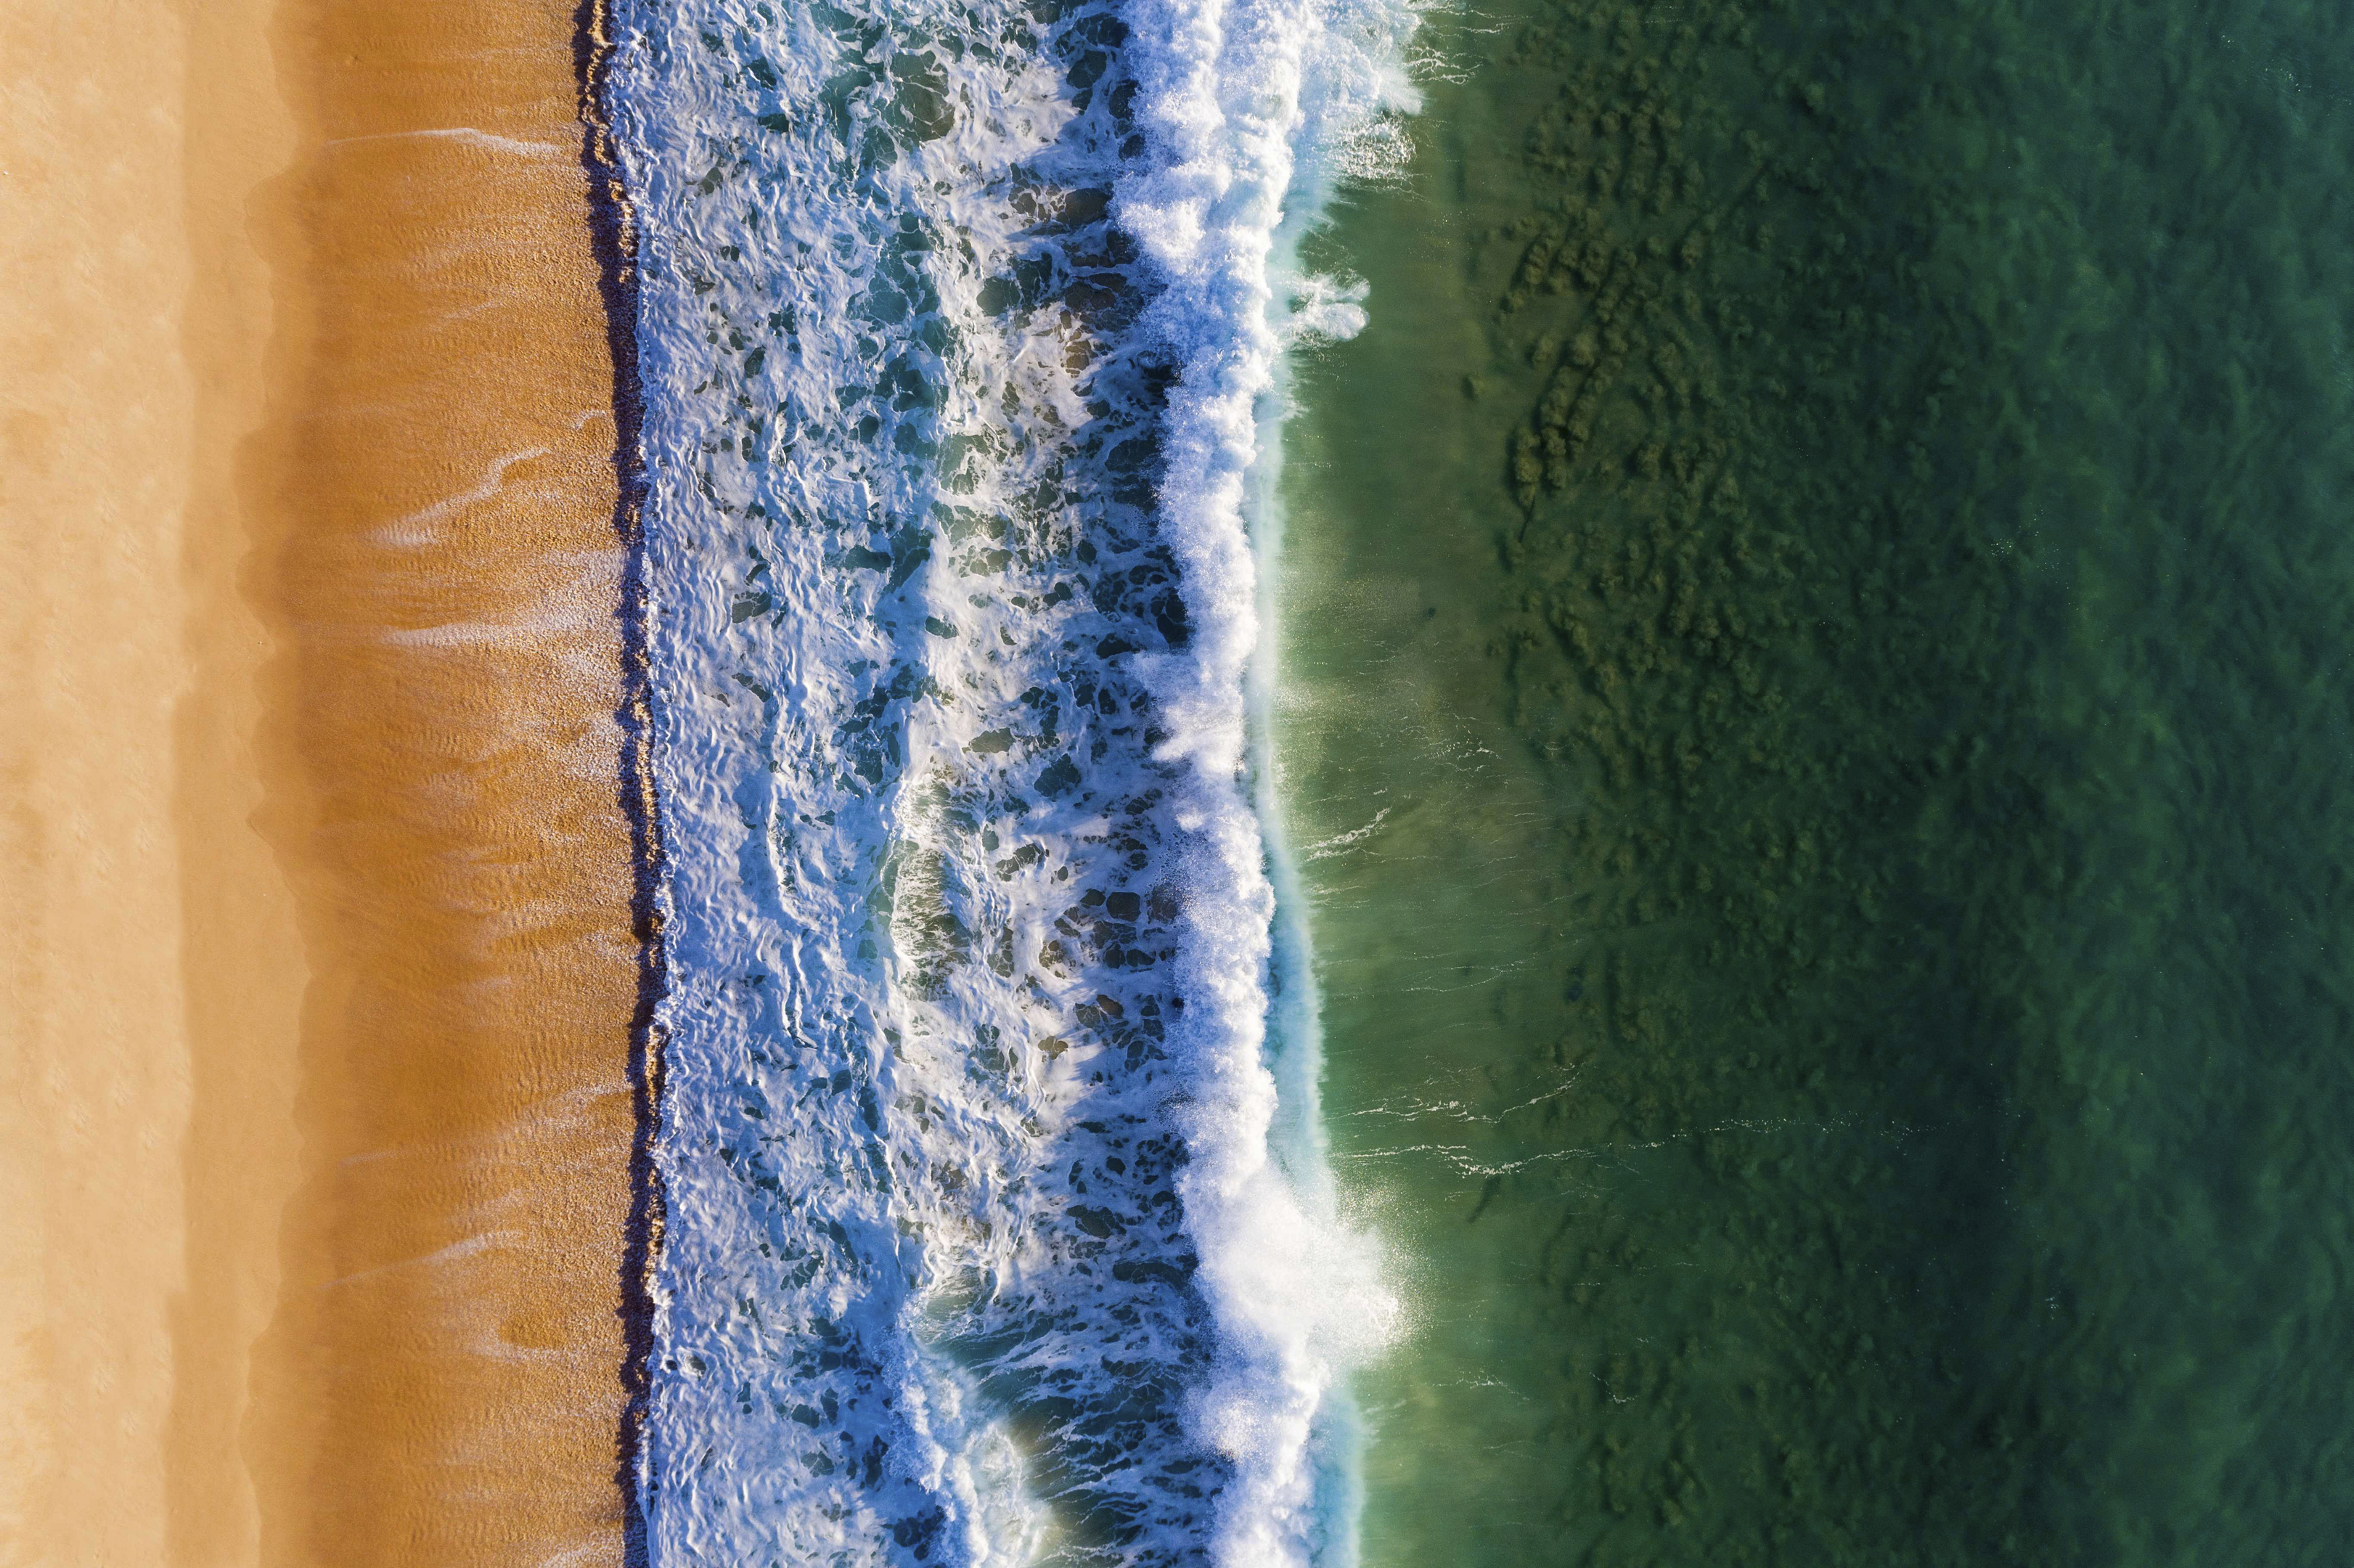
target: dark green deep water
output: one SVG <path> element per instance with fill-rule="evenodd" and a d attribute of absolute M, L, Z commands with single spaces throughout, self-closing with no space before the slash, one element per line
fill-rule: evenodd
<path fill-rule="evenodd" d="M 1373 326 L 1304 366 L 1288 445 L 1276 757 L 1309 895 L 1326 1026 L 1326 1107 L 1343 1189 L 1391 1243 L 1413 1312 L 1406 1338 L 1358 1382 L 1367 1422 L 1367 1564 L 2286 1564 L 2354 1561 L 2354 5 L 2181 3 L 1507 4 L 1433 24 L 1445 58 L 1405 180 L 1357 195 L 1314 256 L 1369 280 Z"/>

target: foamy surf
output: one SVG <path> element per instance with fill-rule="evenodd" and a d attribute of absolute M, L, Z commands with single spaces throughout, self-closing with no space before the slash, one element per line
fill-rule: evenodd
<path fill-rule="evenodd" d="M 1247 506 L 1287 341 L 1352 328 L 1354 300 L 1296 277 L 1289 250 L 1331 180 L 1357 166 L 1403 107 L 1406 9 L 1337 3 L 854 8 L 695 3 L 621 5 L 610 95 L 638 219 L 654 766 L 665 819 L 666 1091 L 653 1154 L 667 1201 L 641 1485 L 654 1562 L 1337 1563 L 1350 1556 L 1348 1461 L 1335 1390 L 1387 1309 L 1367 1243 L 1336 1220 L 1318 1145 L 1282 1102 L 1313 1090 L 1310 1023 L 1268 1037 L 1274 889 L 1249 788 L 1244 679 L 1260 638 Z"/>

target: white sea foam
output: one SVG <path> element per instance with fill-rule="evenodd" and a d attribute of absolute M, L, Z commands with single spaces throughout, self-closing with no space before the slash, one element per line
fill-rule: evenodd
<path fill-rule="evenodd" d="M 322 144 L 328 147 L 345 146 L 384 141 L 420 139 L 454 141 L 496 153 L 536 158 L 553 158 L 571 155 L 573 149 L 566 145 L 511 138 L 469 127 L 429 127 L 330 139 Z"/>
<path fill-rule="evenodd" d="M 1248 509 L 1285 343 L 1362 321 L 1362 291 L 1299 276 L 1291 249 L 1331 182 L 1378 162 L 1385 117 L 1403 110 L 1407 10 L 1331 0 L 1070 5 L 1051 21 L 1013 4 L 860 8 L 695 0 L 625 5 L 612 93 L 639 223 L 656 765 L 665 821 L 668 1086 L 655 1154 L 668 1202 L 643 1487 L 656 1562 L 1227 1563 L 1341 1563 L 1349 1552 L 1335 1383 L 1387 1310 L 1371 1245 L 1337 1222 L 1312 1126 L 1312 1020 L 1268 1034 L 1273 888 L 1250 796 L 1244 678 L 1259 640 Z"/>

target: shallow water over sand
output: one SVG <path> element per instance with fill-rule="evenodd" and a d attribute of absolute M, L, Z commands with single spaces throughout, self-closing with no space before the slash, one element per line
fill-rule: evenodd
<path fill-rule="evenodd" d="M 1358 1386 L 1369 1423 L 1367 1563 L 2271 1563 L 2334 1551 L 2354 1494 L 2344 1440 L 2349 981 L 2343 942 L 2349 603 L 2346 211 L 2345 18 L 2325 9 L 1840 5 L 1826 12 L 1573 3 L 1452 23 L 1409 180 L 1355 201 L 1329 243 L 1369 281 L 1370 328 L 1303 370 L 1287 459 L 1277 791 L 1302 857 L 1325 1012 L 1327 1109 L 1341 1185 L 1410 1264 L 1411 1339 Z"/>

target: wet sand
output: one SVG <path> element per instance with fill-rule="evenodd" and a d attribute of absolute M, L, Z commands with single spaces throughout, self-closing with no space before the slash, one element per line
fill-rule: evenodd
<path fill-rule="evenodd" d="M 1 241 L 0 558 L 8 567 L 5 888 L 17 917 L 0 1068 L 0 1372 L 17 1393 L 0 1436 L 0 1563 L 592 1563 L 621 1560 L 622 1262 L 630 1198 L 630 1024 L 639 1001 L 630 827 L 620 809 L 613 383 L 582 167 L 570 6 L 526 3 L 138 5 L 105 13 L 44 0 L 0 16 L 0 184 L 22 216 Z"/>

